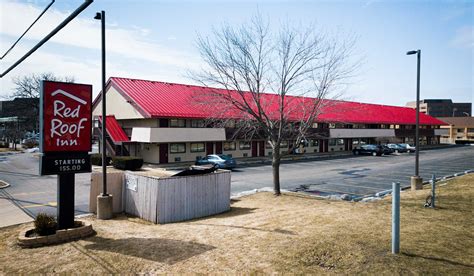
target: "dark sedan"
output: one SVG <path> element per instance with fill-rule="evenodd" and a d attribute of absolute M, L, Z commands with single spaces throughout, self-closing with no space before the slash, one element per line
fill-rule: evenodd
<path fill-rule="evenodd" d="M 399 144 L 387 144 L 388 147 L 394 150 L 395 153 L 403 153 L 408 151 L 407 149 Z"/>
<path fill-rule="evenodd" d="M 370 145 L 363 145 L 358 148 L 353 149 L 352 151 L 354 155 L 366 155 L 381 156 L 384 152 L 384 150 L 382 146 L 380 145 L 372 145 L 368 144 Z"/>
<path fill-rule="evenodd" d="M 196 160 L 195 164 L 198 165 L 215 165 L 219 167 L 217 168 L 224 169 L 231 169 L 236 167 L 236 161 L 231 157 L 227 155 L 221 154 L 214 154 L 210 155 L 207 155 L 207 156 Z"/>

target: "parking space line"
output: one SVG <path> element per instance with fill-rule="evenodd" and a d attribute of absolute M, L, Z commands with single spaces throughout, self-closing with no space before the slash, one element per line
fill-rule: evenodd
<path fill-rule="evenodd" d="M 46 204 L 34 204 L 21 206 L 24 208 L 28 208 L 45 207 L 55 207 L 57 206 L 57 202 L 49 202 Z"/>

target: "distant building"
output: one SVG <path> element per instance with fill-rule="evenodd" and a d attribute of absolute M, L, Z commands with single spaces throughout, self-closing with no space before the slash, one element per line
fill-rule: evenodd
<path fill-rule="evenodd" d="M 14 98 L 16 99 L 5 101 L 0 101 L 0 138 L 2 138 L 8 128 L 14 128 L 18 130 L 25 131 L 39 131 L 39 98 Z"/>
<path fill-rule="evenodd" d="M 442 125 L 440 130 L 446 130 L 442 134 L 440 140 L 441 143 L 449 143 L 453 144 L 468 143 L 474 143 L 474 117 L 442 117 L 437 119 L 439 119 L 450 125 Z"/>
<path fill-rule="evenodd" d="M 420 101 L 420 112 L 421 112 L 434 117 L 457 117 L 472 116 L 472 103 L 453 103 L 451 99 L 425 99 Z M 416 108 L 416 101 L 411 102 L 407 102 L 406 106 Z"/>

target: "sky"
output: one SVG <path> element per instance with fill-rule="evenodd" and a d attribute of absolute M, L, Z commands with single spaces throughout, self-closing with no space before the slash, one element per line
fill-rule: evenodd
<path fill-rule="evenodd" d="M 88 8 L 25 61 L 0 80 L 0 98 L 9 95 L 14 89 L 13 78 L 33 73 L 51 72 L 59 76 L 73 76 L 78 83 L 92 84 L 95 96 L 101 89 L 101 65 L 100 22 L 93 19 L 95 13 L 102 10 L 106 11 L 107 78 L 112 76 L 191 84 L 195 83 L 185 73 L 190 70 L 199 70 L 203 64 L 196 47 L 197 35 L 211 35 L 213 29 L 225 24 L 239 26 L 246 23 L 257 12 L 270 21 L 270 27 L 277 30 L 282 22 L 298 25 L 314 24 L 318 30 L 335 37 L 353 36 L 357 38 L 353 60 L 362 60 L 355 77 L 351 79 L 344 92 L 343 99 L 371 103 L 404 106 L 407 102 L 416 100 L 416 56 L 406 56 L 406 51 L 421 49 L 421 99 L 434 98 L 449 98 L 456 102 L 474 102 L 474 96 L 474 1 L 379 1 L 375 0 L 359 1 L 299 1 L 243 0 L 239 1 L 223 0 L 182 1 L 136 0 L 95 0 Z M 35 19 L 51 0 L 0 0 L 0 57 Z M 0 61 L 0 68 L 2 73 L 53 29 L 81 4 L 84 0 L 56 0 L 54 4 L 7 56 Z"/>

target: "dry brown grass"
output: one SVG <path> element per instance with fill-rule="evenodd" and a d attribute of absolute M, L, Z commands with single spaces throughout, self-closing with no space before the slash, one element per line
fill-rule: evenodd
<path fill-rule="evenodd" d="M 321 200 L 287 194 L 276 198 L 269 193 L 260 193 L 234 201 L 230 212 L 209 218 L 174 224 L 156 225 L 135 218 L 121 217 L 107 221 L 98 221 L 91 217 L 97 236 L 76 242 L 36 249 L 20 249 L 14 242 L 19 229 L 28 225 L 0 229 L 0 273 L 146 273 L 269 273 L 273 272 L 351 274 L 359 273 L 380 274 L 442 274 L 465 275 L 474 273 L 473 209 L 474 175 L 469 175 L 449 182 L 439 188 L 439 208 L 435 210 L 422 207 L 428 190 L 402 193 L 401 214 L 401 254 L 396 256 L 390 254 L 391 220 L 391 209 L 390 198 L 377 202 L 361 203 Z"/>
<path fill-rule="evenodd" d="M 15 151 L 15 149 L 5 148 L 0 148 L 0 153 L 3 152 L 16 152 L 20 151 L 20 149 L 16 149 Z"/>

